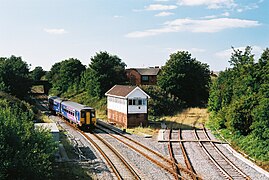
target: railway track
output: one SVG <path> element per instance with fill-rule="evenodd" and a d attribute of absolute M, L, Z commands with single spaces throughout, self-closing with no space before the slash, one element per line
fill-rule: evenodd
<path fill-rule="evenodd" d="M 120 153 L 111 145 L 100 136 L 98 134 L 90 133 L 86 133 L 74 126 L 70 123 L 64 120 L 62 121 L 72 128 L 77 131 L 94 146 L 103 157 L 117 178 L 117 179 L 121 180 L 126 179 L 135 179 L 139 180 L 142 179 L 132 166 L 128 163 Z M 48 109 L 44 104 L 44 102 L 39 102 L 39 104 L 42 108 L 43 109 L 48 110 Z"/>
<path fill-rule="evenodd" d="M 203 126 L 203 129 L 198 131 L 195 127 L 194 130 L 194 135 L 196 139 L 197 139 L 200 146 L 204 152 L 209 158 L 211 161 L 218 169 L 225 178 L 230 179 L 249 179 L 247 180 L 251 179 L 235 165 L 222 153 L 214 143 L 210 141 L 211 139 L 208 134 L 205 128 Z M 207 141 L 202 141 L 206 139 Z"/>
<path fill-rule="evenodd" d="M 191 177 L 193 179 L 202 179 L 198 177 L 192 166 L 189 158 L 187 155 L 184 145 L 182 141 L 181 129 L 180 129 L 174 133 L 173 132 L 172 128 L 171 130 L 168 130 L 168 147 L 170 156 L 172 160 L 175 164 L 179 164 L 178 162 L 175 154 L 179 154 L 179 152 L 177 153 L 176 151 L 181 151 L 185 164 L 188 170 L 189 170 L 192 172 Z M 172 137 L 173 135 L 177 137 L 174 138 Z M 175 168 L 174 168 L 175 171 L 179 170 Z M 177 141 L 171 141 L 173 140 L 179 140 Z M 176 147 L 178 146 L 179 148 Z"/>
<path fill-rule="evenodd" d="M 168 148 L 170 156 L 170 158 L 173 162 L 172 166 L 175 172 L 176 173 L 180 175 L 180 171 L 178 167 L 175 165 L 178 164 L 177 160 L 176 160 L 174 151 L 173 150 L 173 146 L 171 141 L 169 140 L 172 139 L 172 129 L 169 130 L 168 141 L 169 141 L 168 144 Z M 176 179 L 179 179 L 177 176 Z"/>
<path fill-rule="evenodd" d="M 83 134 L 84 137 L 89 140 L 100 153 L 105 159 L 119 180 L 120 179 L 141 179 L 140 177 L 133 167 L 125 160 L 123 156 L 106 141 L 100 136 L 96 134 L 90 133 L 84 133 L 83 131 L 79 130 L 81 134 Z"/>
<path fill-rule="evenodd" d="M 181 179 L 185 179 L 186 178 L 182 176 L 176 172 L 174 172 L 176 171 L 172 168 L 174 164 L 180 171 L 181 172 L 183 172 L 188 175 L 188 179 L 189 179 L 193 176 L 198 176 L 180 164 L 176 163 L 176 164 L 170 159 L 165 157 L 157 152 L 130 138 L 117 131 L 110 129 L 107 127 L 101 126 L 97 126 L 97 128 L 108 134 L 112 137 L 116 139 L 132 149 L 142 155 L 149 160 L 163 169 L 167 171 L 173 175 L 177 180 L 177 178 Z"/>
<path fill-rule="evenodd" d="M 64 120 L 62 121 L 67 124 L 71 127 L 77 131 L 92 144 L 95 148 L 102 156 L 106 161 L 112 171 L 119 180 L 128 179 L 138 179 L 136 180 L 142 179 L 138 173 L 135 170 L 125 159 L 115 148 L 100 136 L 98 134 L 92 133 L 87 133 L 74 126 L 70 123 Z"/>
<path fill-rule="evenodd" d="M 182 130 L 180 129 L 179 128 L 178 137 L 180 141 L 179 143 L 184 159 L 184 161 L 188 169 L 192 172 L 194 173 L 192 174 L 196 174 L 196 173 L 192 165 L 191 164 L 190 160 L 188 156 L 184 145 L 182 141 L 181 142 L 182 138 Z M 200 179 L 196 176 L 192 175 L 192 178 L 195 179 Z"/>

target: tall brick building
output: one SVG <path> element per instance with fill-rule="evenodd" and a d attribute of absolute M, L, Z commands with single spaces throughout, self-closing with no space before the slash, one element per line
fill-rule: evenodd
<path fill-rule="evenodd" d="M 148 98 L 150 98 L 143 90 L 136 86 L 131 86 L 115 85 L 115 86 L 110 89 L 110 90 L 106 92 L 107 100 L 107 115 L 109 120 L 118 124 L 126 128 L 140 126 L 140 125 L 144 126 L 148 124 Z"/>

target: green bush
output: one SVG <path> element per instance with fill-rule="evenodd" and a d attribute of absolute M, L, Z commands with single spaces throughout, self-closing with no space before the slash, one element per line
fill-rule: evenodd
<path fill-rule="evenodd" d="M 232 67 L 220 73 L 219 77 L 214 81 L 211 87 L 208 108 L 211 113 L 210 120 L 210 126 L 222 131 L 223 135 L 248 154 L 257 160 L 266 161 L 269 165 L 269 155 L 268 151 L 269 137 L 269 119 L 268 121 L 269 113 L 269 95 L 268 91 L 269 83 L 269 49 L 267 48 L 263 53 L 258 62 L 254 62 L 254 56 L 251 52 L 251 47 L 246 47 L 245 51 L 235 50 L 231 57 L 230 63 Z"/>
<path fill-rule="evenodd" d="M 20 106 L 13 102 L 13 103 L 2 99 L 0 102 L 0 160 L 0 179 L 42 179 L 51 177 L 52 173 L 52 162 L 54 155 L 56 144 L 53 142 L 51 134 L 49 132 L 42 130 L 35 130 L 32 122 L 33 118 L 32 112 L 23 110 Z"/>

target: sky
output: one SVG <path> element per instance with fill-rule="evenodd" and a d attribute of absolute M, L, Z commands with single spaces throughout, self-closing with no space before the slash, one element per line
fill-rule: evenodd
<path fill-rule="evenodd" d="M 112 55 L 116 55 L 127 64 L 127 68 L 163 66 L 169 58 L 170 54 L 180 51 L 188 51 L 192 57 L 203 63 L 207 63 L 212 71 L 218 71 L 225 70 L 229 65 L 229 61 L 232 51 L 232 47 L 242 50 L 247 46 L 251 46 L 257 60 L 260 56 L 263 50 L 269 47 L 269 0 L 0 0 L 0 57 L 21 56 L 23 60 L 29 64 L 32 69 L 39 65 L 45 70 L 49 70 L 54 63 L 70 58 L 77 58 L 85 65 L 89 65 L 93 56 L 98 52 L 105 51 Z"/>

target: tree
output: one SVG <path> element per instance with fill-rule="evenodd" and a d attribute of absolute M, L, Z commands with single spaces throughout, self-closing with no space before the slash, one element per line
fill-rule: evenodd
<path fill-rule="evenodd" d="M 29 78 L 29 68 L 27 63 L 23 61 L 22 61 L 21 57 L 17 57 L 12 55 L 10 58 L 1 58 L 0 63 L 0 85 L 1 89 L 16 96 L 21 98 L 25 96 L 28 92 L 30 89 L 31 85 L 31 81 Z"/>
<path fill-rule="evenodd" d="M 8 99 L 1 98 L 0 103 L 0 162 L 0 179 L 47 179 L 51 178 L 52 172 L 52 162 L 56 148 L 56 144 L 57 143 L 53 142 L 52 136 L 49 132 L 42 130 L 35 130 L 32 121 L 34 116 L 32 112 L 27 109 L 25 111 L 25 105 L 22 105 L 22 103 L 18 103 L 8 96 L 7 97 Z"/>
<path fill-rule="evenodd" d="M 161 73 L 158 77 L 158 85 L 163 89 L 180 100 L 185 101 L 188 106 L 206 105 L 207 101 L 209 92 L 210 77 L 210 73 L 209 66 L 198 61 L 194 58 L 191 58 L 191 54 L 187 52 L 183 51 L 182 52 L 178 52 L 170 55 L 170 58 L 162 69 Z"/>
<path fill-rule="evenodd" d="M 156 116 L 171 115 L 176 112 L 182 109 L 184 105 L 179 99 L 176 99 L 171 97 L 163 90 L 158 86 L 147 85 L 143 85 L 145 86 L 142 86 L 143 90 L 150 96 L 149 103 L 149 110 L 148 108 L 149 115 Z"/>
<path fill-rule="evenodd" d="M 120 58 L 115 55 L 111 55 L 106 52 L 99 52 L 101 53 L 96 53 L 96 55 L 95 56 L 91 58 L 91 62 L 88 69 L 87 70 L 84 75 L 84 79 L 82 83 L 86 83 L 86 88 L 90 95 L 98 97 L 103 97 L 106 91 L 107 91 L 116 84 L 122 84 L 126 82 L 126 78 L 125 71 L 126 63 L 122 62 Z"/>
<path fill-rule="evenodd" d="M 86 69 L 84 65 L 77 59 L 71 58 L 68 59 L 54 64 L 49 72 L 48 71 L 47 77 L 50 83 L 52 83 L 53 88 L 56 92 L 56 95 L 63 94 L 61 93 L 67 92 L 68 88 L 72 87 L 75 84 L 79 84 L 81 79 L 81 75 L 85 70 Z"/>
<path fill-rule="evenodd" d="M 35 68 L 32 72 L 31 70 L 30 74 L 31 78 L 36 81 L 41 79 L 46 73 L 43 69 L 42 67 L 38 66 L 36 67 Z"/>

